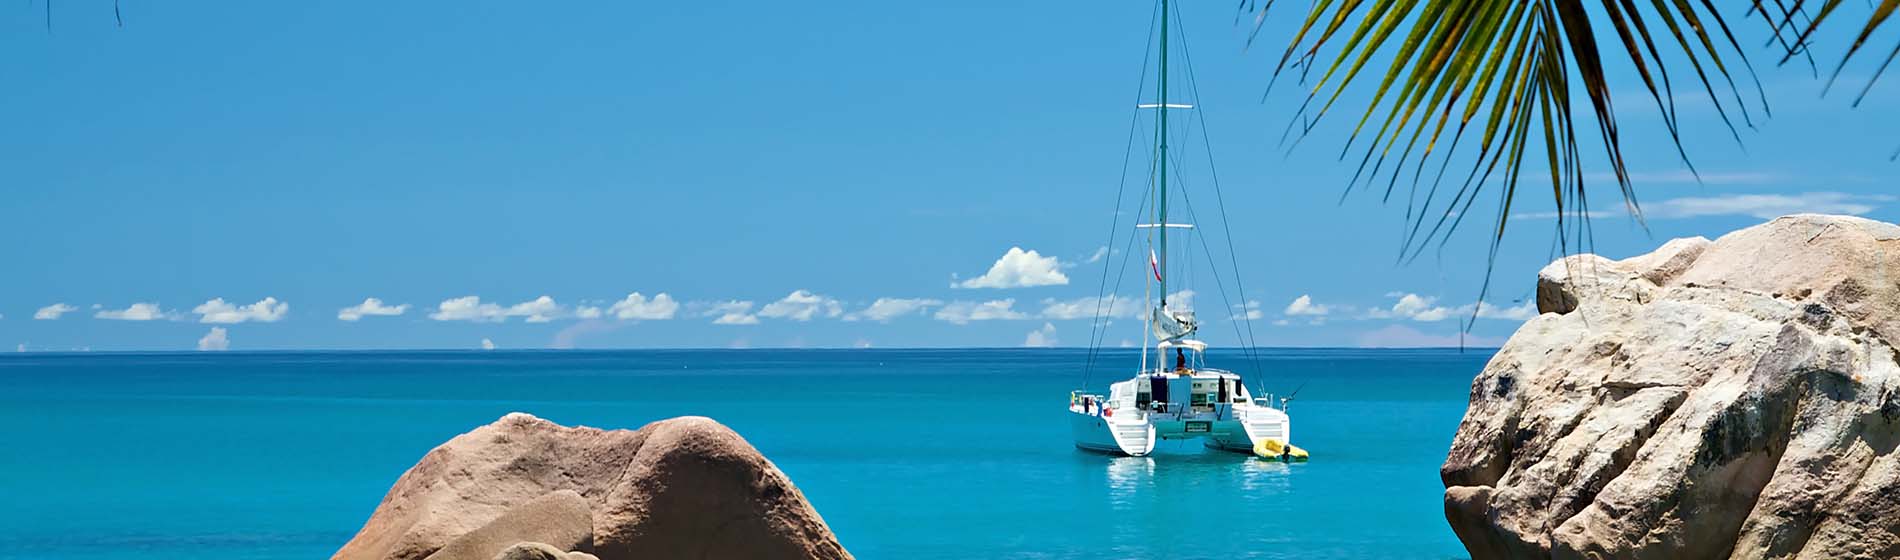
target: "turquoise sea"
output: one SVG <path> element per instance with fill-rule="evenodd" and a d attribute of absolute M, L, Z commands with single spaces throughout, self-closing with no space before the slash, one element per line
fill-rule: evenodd
<path fill-rule="evenodd" d="M 44 354 L 0 355 L 0 497 L 0 558 L 325 558 L 354 534 L 394 480 L 435 444 L 516 410 L 565 424 L 627 429 L 676 415 L 708 415 L 736 429 L 792 477 L 852 553 L 861 558 L 1461 558 L 1467 556 L 1443 519 L 1437 470 L 1465 406 L 1470 381 L 1492 350 L 1262 349 L 1266 387 L 1280 394 L 1305 384 L 1293 406 L 1295 442 L 1313 452 L 1313 462 L 1289 465 L 1202 449 L 1197 442 L 1169 442 L 1154 458 L 1117 458 L 1077 451 L 1071 444 L 1064 415 L 1069 391 L 1079 383 L 1087 350 L 956 349 L 952 350 L 689 350 L 643 351 Z M 1215 352 L 1209 362 L 1247 373 L 1253 363 L 1236 352 Z M 1119 374 L 1134 366 L 1136 354 L 1114 350 L 1101 359 Z M 1119 376 L 1096 372 L 1095 388 Z"/>

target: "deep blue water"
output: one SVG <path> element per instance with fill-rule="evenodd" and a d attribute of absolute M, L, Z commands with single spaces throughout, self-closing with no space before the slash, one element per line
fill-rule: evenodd
<path fill-rule="evenodd" d="M 1274 349 L 1260 356 L 1269 390 L 1283 393 L 1305 383 L 1293 407 L 1295 442 L 1313 453 L 1311 463 L 1286 465 L 1170 441 L 1154 458 L 1114 458 L 1073 450 L 1065 418 L 1068 391 L 1079 382 L 1084 350 L 769 350 L 0 355 L 0 536 L 0 558 L 325 558 L 355 533 L 393 481 L 434 445 L 514 410 L 563 423 L 626 429 L 675 415 L 708 415 L 736 429 L 792 477 L 852 553 L 861 558 L 1463 558 L 1466 554 L 1443 520 L 1437 469 L 1465 407 L 1469 382 L 1492 351 Z M 1252 367 L 1235 353 L 1215 353 L 1210 362 L 1246 372 Z M 1132 369 L 1134 354 L 1117 352 L 1106 363 Z"/>

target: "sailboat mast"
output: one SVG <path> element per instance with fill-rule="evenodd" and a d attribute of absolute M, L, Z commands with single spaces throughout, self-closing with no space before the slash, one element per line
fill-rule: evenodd
<path fill-rule="evenodd" d="M 1158 276 L 1160 302 L 1162 309 L 1166 309 L 1168 258 L 1167 180 L 1168 144 L 1168 68 L 1169 0 L 1161 0 L 1159 59 L 1159 143 L 1159 199 L 1157 203 L 1159 238 Z"/>

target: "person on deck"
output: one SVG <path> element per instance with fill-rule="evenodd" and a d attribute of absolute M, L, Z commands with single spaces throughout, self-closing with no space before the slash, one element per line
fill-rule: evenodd
<path fill-rule="evenodd" d="M 1187 365 L 1183 350 L 1177 347 L 1176 372 L 1185 372 L 1187 369 Z"/>

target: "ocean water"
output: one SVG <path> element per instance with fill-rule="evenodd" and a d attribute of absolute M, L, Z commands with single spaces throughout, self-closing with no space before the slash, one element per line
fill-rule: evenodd
<path fill-rule="evenodd" d="M 1271 349 L 1259 356 L 1268 389 L 1282 393 L 1304 384 L 1292 408 L 1295 442 L 1313 453 L 1311 463 L 1285 464 L 1203 449 L 1194 441 L 1165 443 L 1153 458 L 1117 458 L 1074 450 L 1066 421 L 1067 392 L 1080 382 L 1085 350 L 767 350 L 0 355 L 0 545 L 0 558 L 325 558 L 353 535 L 397 477 L 436 444 L 515 410 L 571 425 L 627 429 L 677 415 L 708 415 L 736 429 L 788 474 L 853 553 L 860 558 L 1464 558 L 1466 554 L 1443 520 L 1437 471 L 1466 404 L 1469 382 L 1492 351 Z M 1133 368 L 1136 354 L 1115 350 L 1100 360 L 1119 374 Z M 1210 362 L 1248 373 L 1252 363 L 1234 352 L 1215 352 Z M 1096 372 L 1095 388 L 1121 375 Z"/>

